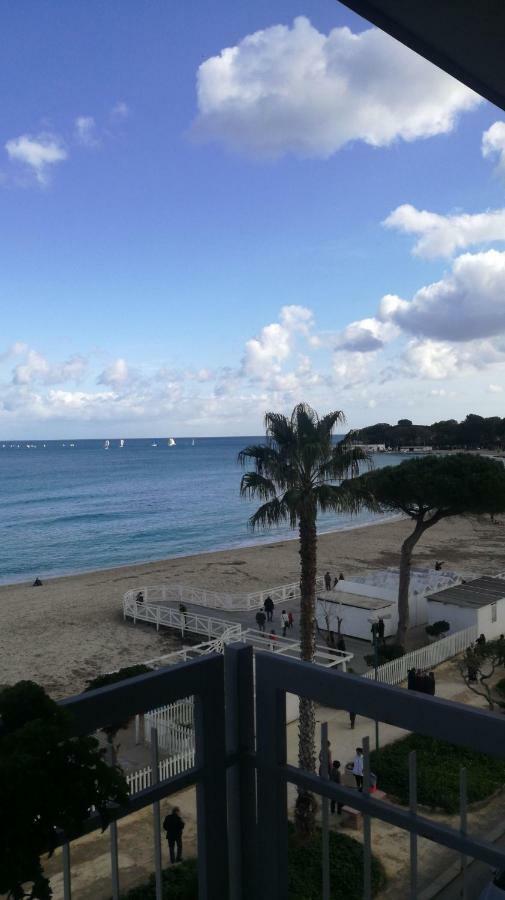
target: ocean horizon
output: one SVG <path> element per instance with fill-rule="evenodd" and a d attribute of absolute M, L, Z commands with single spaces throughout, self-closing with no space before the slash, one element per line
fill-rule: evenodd
<path fill-rule="evenodd" d="M 241 469 L 237 462 L 237 453 L 249 443 L 264 442 L 264 436 L 175 438 L 175 445 L 169 446 L 167 438 L 129 438 L 121 448 L 119 439 L 102 439 L 32 440 L 0 441 L 0 498 L 2 513 L 0 524 L 0 585 L 152 562 L 167 558 L 269 543 L 298 536 L 288 525 L 252 533 L 247 523 L 258 502 L 239 497 Z M 321 533 L 383 520 L 385 516 L 364 512 L 357 515 L 320 514 L 318 524 Z M 373 463 L 380 466 L 401 461 L 399 454 L 377 455 Z"/>

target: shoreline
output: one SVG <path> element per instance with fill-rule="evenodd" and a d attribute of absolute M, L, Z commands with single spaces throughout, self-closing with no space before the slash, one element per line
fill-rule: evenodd
<path fill-rule="evenodd" d="M 124 623 L 122 613 L 122 596 L 129 589 L 139 590 L 147 584 L 182 583 L 199 588 L 237 592 L 255 591 L 295 581 L 299 578 L 298 540 L 293 536 L 288 539 L 112 568 L 52 578 L 36 588 L 25 582 L 0 586 L 0 685 L 28 679 L 38 682 L 56 699 L 82 691 L 88 680 L 103 672 L 151 659 L 181 648 L 180 637 L 167 630 L 157 631 L 148 625 Z M 415 550 L 413 565 L 433 567 L 436 560 L 442 560 L 446 569 L 455 570 L 464 575 L 495 574 L 505 570 L 505 545 L 503 528 L 493 525 L 488 518 L 461 518 L 444 519 L 424 534 Z M 412 522 L 396 518 L 318 534 L 318 573 L 342 571 L 347 579 L 359 573 L 398 565 L 401 543 L 412 530 Z"/>
<path fill-rule="evenodd" d="M 292 537 L 280 536 L 276 538 L 270 536 L 270 540 L 254 540 L 218 546 L 208 549 L 203 549 L 197 552 L 182 553 L 148 560 L 134 560 L 117 565 L 88 569 L 77 569 L 43 576 L 43 584 L 49 584 L 65 578 L 70 578 L 124 570 L 133 567 L 144 567 L 168 563 L 173 560 L 181 560 L 213 554 L 239 551 L 243 549 L 264 548 L 283 543 L 288 543 L 299 540 L 297 536 Z M 406 518 L 402 513 L 378 514 L 374 520 L 355 524 L 348 524 L 326 530 L 318 530 L 318 540 L 322 537 L 327 535 L 344 533 L 361 529 L 389 524 L 390 522 Z M 32 579 L 24 580 L 24 575 L 14 580 L 4 580 L 0 578 L 0 589 L 17 586 L 33 587 Z M 33 580 L 37 577 L 37 573 L 34 569 Z"/>

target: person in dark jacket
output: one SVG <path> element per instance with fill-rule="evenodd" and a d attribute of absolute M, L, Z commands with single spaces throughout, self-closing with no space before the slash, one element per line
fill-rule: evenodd
<path fill-rule="evenodd" d="M 267 596 L 264 602 L 264 608 L 267 618 L 268 623 L 273 621 L 274 604 L 270 596 Z"/>
<path fill-rule="evenodd" d="M 256 614 L 255 618 L 259 631 L 264 632 L 265 628 L 266 616 L 264 611 L 260 609 Z"/>
<path fill-rule="evenodd" d="M 172 813 L 166 816 L 163 822 L 163 829 L 165 829 L 169 850 L 171 864 L 182 861 L 182 834 L 185 824 L 180 815 L 180 808 L 174 807 Z"/>
<path fill-rule="evenodd" d="M 341 784 L 340 761 L 334 760 L 330 772 L 330 780 L 337 784 Z M 335 805 L 337 805 L 337 812 L 339 815 L 342 811 L 343 803 L 336 801 L 332 799 L 330 806 L 332 815 L 335 813 Z"/>
<path fill-rule="evenodd" d="M 408 684 L 408 689 L 411 690 L 416 690 L 416 672 L 414 668 L 412 668 L 408 670 L 408 676 L 407 680 Z"/>
<path fill-rule="evenodd" d="M 378 637 L 380 644 L 385 644 L 385 624 L 383 618 L 380 617 L 378 621 Z"/>
<path fill-rule="evenodd" d="M 324 576 L 324 580 L 326 592 L 331 590 L 331 576 L 329 571 L 327 571 Z"/>

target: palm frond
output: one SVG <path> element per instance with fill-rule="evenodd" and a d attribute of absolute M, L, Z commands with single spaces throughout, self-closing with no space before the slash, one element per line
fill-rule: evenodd
<path fill-rule="evenodd" d="M 363 508 L 363 504 L 360 500 L 359 496 L 342 485 L 321 484 L 314 488 L 314 495 L 318 508 L 322 511 L 345 512 L 355 514 Z"/>
<path fill-rule="evenodd" d="M 240 485 L 240 492 L 241 496 L 257 496 L 261 499 L 268 499 L 276 496 L 276 488 L 274 482 L 269 478 L 267 478 L 257 472 L 247 472 L 242 477 Z"/>
<path fill-rule="evenodd" d="M 257 509 L 249 519 L 249 525 L 254 531 L 259 527 L 271 527 L 285 521 L 290 521 L 290 516 L 289 511 L 283 502 L 282 498 L 275 497 L 275 498 L 265 503 Z"/>

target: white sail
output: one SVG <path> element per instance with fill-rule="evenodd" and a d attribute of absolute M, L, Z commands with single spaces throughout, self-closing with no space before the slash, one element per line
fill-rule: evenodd
<path fill-rule="evenodd" d="M 120 439 L 120 448 L 123 448 L 125 443 L 125 440 L 124 439 Z"/>
<path fill-rule="evenodd" d="M 109 449 L 110 442 L 109 440 L 105 440 L 104 445 L 104 449 L 107 450 Z"/>
<path fill-rule="evenodd" d="M 168 446 L 175 446 L 176 444 L 176 442 L 174 438 L 172 437 L 168 439 Z"/>
<path fill-rule="evenodd" d="M 195 446 L 195 441 L 193 438 L 192 442 L 192 446 Z"/>

